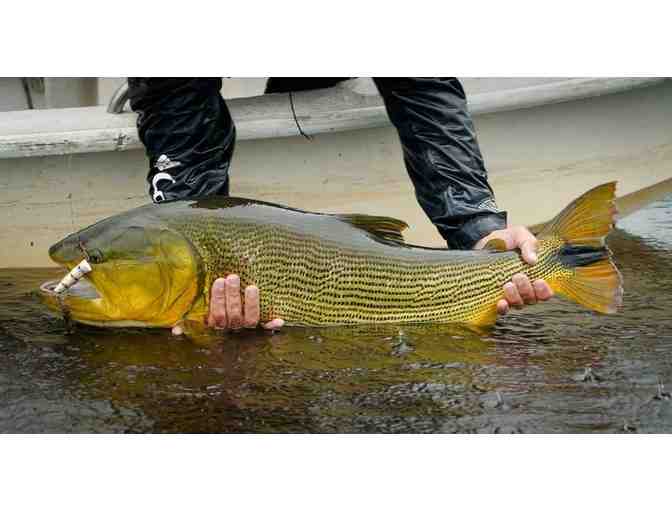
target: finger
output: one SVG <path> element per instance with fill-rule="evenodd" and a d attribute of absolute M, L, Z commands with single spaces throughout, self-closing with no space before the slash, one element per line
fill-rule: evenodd
<path fill-rule="evenodd" d="M 523 239 L 519 245 L 524 261 L 531 265 L 535 264 L 538 260 L 537 252 L 538 248 L 538 242 L 536 238 L 530 233 L 526 231 L 529 237 L 526 236 L 524 240 Z"/>
<path fill-rule="evenodd" d="M 284 324 L 284 320 L 282 319 L 274 319 L 269 322 L 261 326 L 265 329 L 272 330 L 280 329 Z"/>
<path fill-rule="evenodd" d="M 174 336 L 180 336 L 184 334 L 184 331 L 181 325 L 175 325 L 172 329 L 171 331 Z"/>
<path fill-rule="evenodd" d="M 516 285 L 519 295 L 527 305 L 536 304 L 537 301 L 534 289 L 533 288 L 528 277 L 522 273 L 517 273 L 512 278 L 512 282 Z"/>
<path fill-rule="evenodd" d="M 226 312 L 228 320 L 228 325 L 230 329 L 240 329 L 243 324 L 242 307 L 240 291 L 240 278 L 236 275 L 229 275 L 226 279 L 225 293 L 226 297 Z"/>
<path fill-rule="evenodd" d="M 510 231 L 506 230 L 496 231 L 499 235 L 495 236 L 505 241 L 507 251 L 515 249 L 518 245 L 516 241 L 515 237 Z"/>
<path fill-rule="evenodd" d="M 224 278 L 218 278 L 213 283 L 211 291 L 210 308 L 210 312 L 208 318 L 208 326 L 212 328 L 223 329 L 227 327 L 226 303 L 225 296 L 225 291 L 226 283 Z"/>
<path fill-rule="evenodd" d="M 537 299 L 541 301 L 546 301 L 551 298 L 555 294 L 549 284 L 543 280 L 539 279 L 540 280 L 536 280 L 532 283 Z"/>
<path fill-rule="evenodd" d="M 506 315 L 509 311 L 509 306 L 508 302 L 504 299 L 502 299 L 497 302 L 497 313 L 500 315 Z"/>
<path fill-rule="evenodd" d="M 491 236 L 492 235 L 488 235 L 480 240 L 474 245 L 473 249 L 477 250 L 482 249 L 485 245 L 490 240 Z"/>
<path fill-rule="evenodd" d="M 503 286 L 504 292 L 504 298 L 508 303 L 511 306 L 518 308 L 522 307 L 523 302 L 518 292 L 517 287 L 514 283 L 508 282 Z"/>
<path fill-rule="evenodd" d="M 244 327 L 249 328 L 254 328 L 258 325 L 260 317 L 259 296 L 259 288 L 251 284 L 251 286 L 246 287 L 244 301 Z"/>

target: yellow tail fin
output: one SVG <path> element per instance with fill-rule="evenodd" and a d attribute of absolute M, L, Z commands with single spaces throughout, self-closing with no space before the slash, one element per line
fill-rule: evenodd
<path fill-rule="evenodd" d="M 603 240 L 612 229 L 615 219 L 616 209 L 614 204 L 616 182 L 611 182 L 594 188 L 575 200 L 568 206 L 553 220 L 545 226 L 539 234 L 540 239 L 554 237 L 562 239 L 566 244 L 558 254 L 560 262 L 575 273 L 571 277 L 552 279 L 549 283 L 556 292 L 590 309 L 603 313 L 615 313 L 622 302 L 622 278 L 611 258 L 611 253 Z"/>
<path fill-rule="evenodd" d="M 569 244 L 595 246 L 604 247 L 604 238 L 612 229 L 615 220 L 616 210 L 614 202 L 615 196 L 616 182 L 611 182 L 595 187 L 572 202 L 539 232 L 538 237 L 541 238 L 554 236 L 559 237 Z"/>

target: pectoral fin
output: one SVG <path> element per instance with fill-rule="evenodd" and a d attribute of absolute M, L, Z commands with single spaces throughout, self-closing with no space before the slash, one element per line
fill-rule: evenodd
<path fill-rule="evenodd" d="M 493 238 L 486 243 L 483 248 L 492 251 L 496 252 L 509 251 L 504 240 L 497 238 Z"/>

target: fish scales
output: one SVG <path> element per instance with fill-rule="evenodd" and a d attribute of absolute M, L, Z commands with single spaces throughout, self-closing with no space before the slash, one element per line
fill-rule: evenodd
<path fill-rule="evenodd" d="M 533 279 L 562 274 L 563 268 L 552 255 L 562 244 L 559 240 L 542 242 L 539 263 L 532 267 L 525 265 L 516 252 L 499 253 L 473 252 L 467 254 L 382 242 L 373 235 L 362 239 L 362 232 L 332 216 L 316 215 L 313 233 L 303 225 L 298 229 L 289 221 L 281 223 L 282 214 L 295 215 L 296 211 L 281 209 L 275 211 L 272 224 L 245 214 L 236 216 L 234 207 L 199 215 L 188 215 L 186 221 L 177 221 L 174 226 L 193 243 L 204 263 L 206 292 L 204 304 L 208 303 L 207 290 L 217 277 L 233 273 L 240 275 L 242 286 L 256 284 L 260 289 L 262 321 L 281 316 L 289 324 L 319 325 L 350 324 L 369 322 L 471 322 L 502 297 L 502 285 L 518 272 L 525 272 Z M 321 234 L 338 223 L 344 234 L 340 241 Z"/>

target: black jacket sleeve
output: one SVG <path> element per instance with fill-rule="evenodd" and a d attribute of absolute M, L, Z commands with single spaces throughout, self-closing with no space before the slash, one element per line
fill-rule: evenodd
<path fill-rule="evenodd" d="M 150 195 L 155 202 L 167 200 L 218 194 L 228 195 L 229 185 L 228 173 L 235 142 L 235 128 L 228 109 L 220 93 L 222 82 L 220 78 L 128 78 L 131 108 L 139 114 L 137 122 L 139 136 L 146 149 L 150 167 L 147 177 Z"/>
<path fill-rule="evenodd" d="M 477 142 L 475 130 L 468 109 L 464 91 L 457 78 L 375 78 L 375 82 L 383 98 L 390 120 L 398 130 L 406 167 L 415 189 L 418 202 L 452 249 L 470 249 L 479 240 L 491 232 L 506 227 L 506 213 L 498 210 L 494 198 L 494 194 L 488 183 L 484 162 Z"/>

